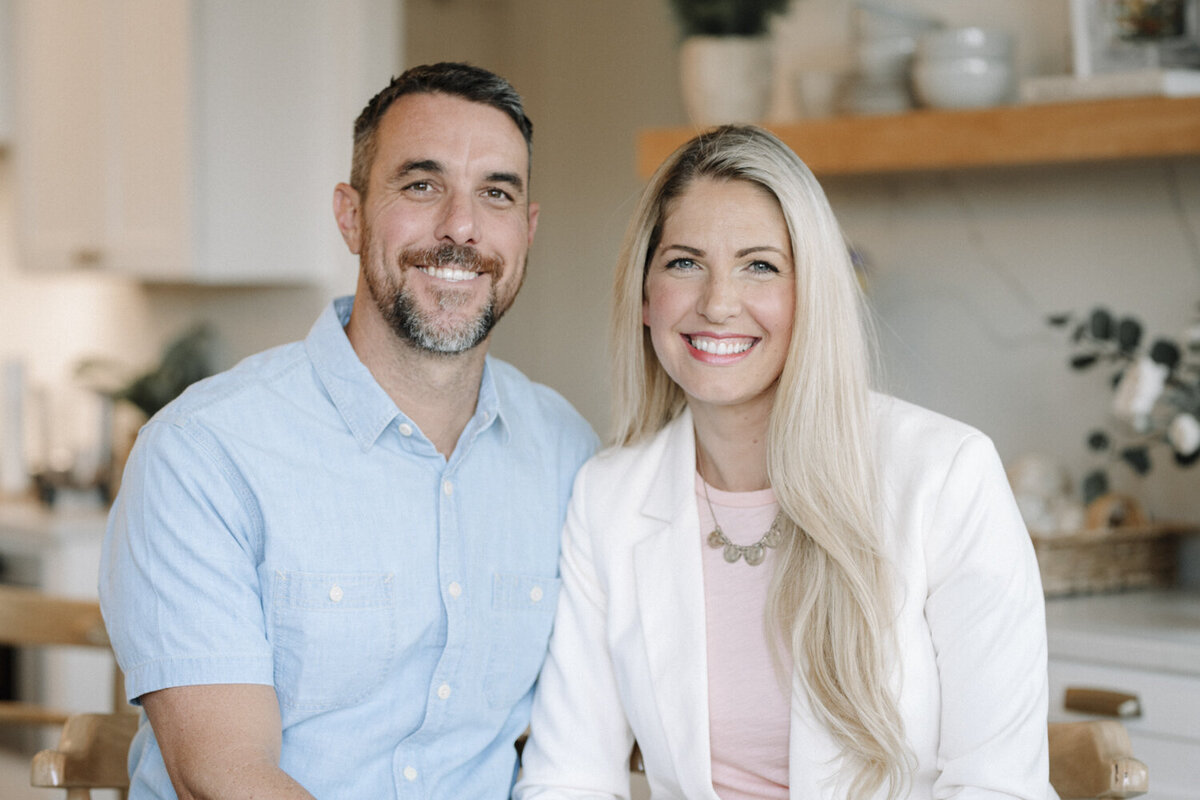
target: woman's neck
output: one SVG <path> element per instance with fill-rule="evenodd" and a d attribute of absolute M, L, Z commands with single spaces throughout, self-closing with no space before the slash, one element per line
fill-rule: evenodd
<path fill-rule="evenodd" d="M 693 423 L 695 432 L 697 466 L 702 477 L 710 486 L 725 491 L 753 491 L 769 488 L 767 460 L 767 436 L 769 425 L 769 414 L 764 413 L 749 415 L 740 410 L 707 408 L 693 408 Z"/>

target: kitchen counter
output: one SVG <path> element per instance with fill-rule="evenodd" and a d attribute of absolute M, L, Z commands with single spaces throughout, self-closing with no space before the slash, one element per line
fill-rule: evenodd
<path fill-rule="evenodd" d="M 1154 670 L 1200 677 L 1200 592 L 1169 591 L 1133 591 L 1124 593 L 1051 599 L 1046 602 L 1046 610 L 1050 657 Z"/>
<path fill-rule="evenodd" d="M 1098 689 L 1132 696 L 1136 701 L 1119 720 L 1130 734 L 1134 755 L 1149 767 L 1151 789 L 1144 800 L 1195 800 L 1200 782 L 1200 659 L 1200 592 L 1165 590 L 1050 599 L 1046 603 L 1049 657 L 1050 718 L 1057 721 L 1092 717 L 1065 706 L 1068 688 Z"/>
<path fill-rule="evenodd" d="M 73 544 L 98 543 L 103 536 L 107 520 L 108 508 L 101 506 L 64 510 L 52 509 L 32 500 L 11 500 L 0 502 L 0 552 L 38 555 L 50 550 Z"/>

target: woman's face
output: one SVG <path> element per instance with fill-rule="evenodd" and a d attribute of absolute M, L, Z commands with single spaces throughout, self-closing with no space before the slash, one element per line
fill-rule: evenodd
<path fill-rule="evenodd" d="M 795 275 L 790 238 L 782 211 L 775 197 L 754 183 L 738 180 L 701 179 L 694 181 L 668 208 L 659 245 L 650 260 L 644 288 L 643 321 L 649 330 L 655 352 L 667 373 L 684 391 L 691 406 L 722 407 L 767 414 L 790 344 L 795 303 Z"/>

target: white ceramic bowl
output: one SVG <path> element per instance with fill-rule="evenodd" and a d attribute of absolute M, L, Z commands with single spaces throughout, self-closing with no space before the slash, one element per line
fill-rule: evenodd
<path fill-rule="evenodd" d="M 925 61 L 971 57 L 987 58 L 1011 63 L 1013 50 L 1013 37 L 1008 31 L 975 27 L 959 27 L 933 31 L 923 34 L 917 42 L 916 53 L 918 60 Z"/>
<path fill-rule="evenodd" d="M 1009 64 L 982 58 L 960 58 L 929 62 L 915 63 L 911 72 L 914 92 L 923 105 L 935 108 L 954 109 L 987 107 L 1011 102 L 1015 92 L 1014 72 Z"/>

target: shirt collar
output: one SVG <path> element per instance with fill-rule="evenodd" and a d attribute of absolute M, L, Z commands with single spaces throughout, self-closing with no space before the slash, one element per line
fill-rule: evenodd
<path fill-rule="evenodd" d="M 335 298 L 313 325 L 305 341 L 306 350 L 318 378 L 362 449 L 368 450 L 392 422 L 399 418 L 407 419 L 357 356 L 345 332 L 353 304 L 353 295 Z M 487 357 L 483 371 L 476 410 L 467 428 L 473 432 L 472 438 L 496 422 L 504 441 L 508 440 L 509 428 L 505 421 L 501 395 L 494 378 L 492 359 Z"/>
<path fill-rule="evenodd" d="M 318 378 L 361 448 L 368 450 L 387 427 L 399 414 L 397 407 L 357 356 L 345 332 L 353 303 L 353 296 L 342 296 L 332 301 L 313 325 L 305 341 L 305 347 Z"/>

